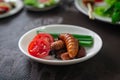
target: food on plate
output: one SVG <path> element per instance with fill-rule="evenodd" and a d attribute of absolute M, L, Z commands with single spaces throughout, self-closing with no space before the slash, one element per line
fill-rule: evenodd
<path fill-rule="evenodd" d="M 24 4 L 28 6 L 30 6 L 38 8 L 42 8 L 49 7 L 55 5 L 60 1 L 58 0 L 24 0 Z"/>
<path fill-rule="evenodd" d="M 31 42 L 28 47 L 28 50 L 30 54 L 36 57 L 41 58 L 47 56 L 48 56 L 48 55 L 50 51 L 50 46 L 53 41 L 53 38 L 50 34 L 46 33 L 39 33 L 41 34 L 37 34 Z"/>
<path fill-rule="evenodd" d="M 68 52 L 69 57 L 72 58 L 73 58 L 77 55 L 78 51 L 78 44 L 79 46 L 78 40 L 71 35 L 72 34 L 67 33 L 63 33 L 59 35 L 59 38 L 64 41 Z"/>
<path fill-rule="evenodd" d="M 66 44 L 61 40 L 58 40 L 54 41 L 51 45 L 51 50 L 59 50 L 66 47 L 65 46 L 64 44 Z"/>
<path fill-rule="evenodd" d="M 0 15 L 3 14 L 4 14 L 15 8 L 15 3 L 14 2 L 10 2 L 0 1 Z"/>
<path fill-rule="evenodd" d="M 66 53 L 62 53 L 60 56 L 61 59 L 64 60 L 70 60 L 71 59 L 68 52 L 64 52 Z"/>
<path fill-rule="evenodd" d="M 50 54 L 53 55 L 55 55 L 55 58 L 60 59 L 62 59 L 62 54 L 67 52 L 67 49 L 65 48 L 57 50 L 51 50 Z M 70 58 L 70 57 L 69 56 L 69 58 Z M 64 60 L 65 60 L 65 59 L 64 58 Z"/>
<path fill-rule="evenodd" d="M 76 34 L 72 34 L 74 37 L 78 39 L 79 43 L 79 45 L 87 47 L 91 47 L 93 44 L 93 37 L 89 35 L 84 35 Z M 48 33 L 54 37 L 54 39 L 57 39 L 59 37 L 59 33 Z M 38 34 L 42 32 L 46 32 L 44 31 L 38 30 L 37 33 Z"/>
<path fill-rule="evenodd" d="M 88 41 L 89 46 L 88 44 L 87 47 L 89 47 L 93 45 L 92 43 L 90 46 L 89 42 L 90 40 L 93 44 L 93 39 L 91 39 L 92 37 L 88 35 L 79 35 L 81 36 L 80 38 L 78 34 L 63 33 L 57 34 L 52 35 L 54 34 L 52 33 L 40 32 L 38 33 L 37 31 L 37 34 L 32 40 L 28 46 L 28 50 L 29 54 L 35 57 L 40 58 L 44 58 L 45 60 L 45 57 L 49 56 L 53 57 L 53 55 L 55 59 L 68 60 L 76 58 L 80 58 L 85 56 L 86 54 L 85 48 L 83 48 L 87 45 L 81 46 L 83 45 L 80 45 L 80 40 L 86 42 L 86 45 Z M 74 37 L 75 36 L 77 37 Z"/>
<path fill-rule="evenodd" d="M 85 48 L 81 46 L 79 46 L 79 50 L 77 56 L 76 57 L 80 58 L 85 56 L 86 52 L 85 54 Z"/>

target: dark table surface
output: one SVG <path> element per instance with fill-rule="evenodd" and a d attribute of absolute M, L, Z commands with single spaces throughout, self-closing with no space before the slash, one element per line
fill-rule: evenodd
<path fill-rule="evenodd" d="M 25 8 L 15 15 L 2 19 L 0 19 L 0 80 L 120 80 L 120 25 L 114 25 L 96 20 L 91 20 L 86 16 L 77 10 L 74 5 L 72 0 L 66 1 L 68 0 L 63 0 L 64 2 L 58 7 L 52 10 L 44 12 L 37 12 L 39 13 L 27 11 Z M 38 27 L 39 26 L 46 25 L 49 24 L 68 24 L 80 26 L 90 29 L 94 31 L 100 35 L 103 41 L 103 46 L 99 53 L 98 54 L 92 58 L 84 62 L 72 65 L 62 66 L 57 66 L 47 65 L 35 62 L 26 57 L 19 49 L 18 46 L 18 41 L 21 36 L 27 31 L 34 28 Z"/>

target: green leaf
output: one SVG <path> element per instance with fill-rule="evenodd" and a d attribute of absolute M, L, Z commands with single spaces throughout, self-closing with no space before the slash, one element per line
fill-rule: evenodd
<path fill-rule="evenodd" d="M 116 2 L 115 5 L 115 10 L 119 10 L 120 12 L 120 2 Z"/>
<path fill-rule="evenodd" d="M 24 0 L 24 4 L 34 6 L 36 4 L 36 0 Z"/>
<path fill-rule="evenodd" d="M 111 5 L 102 13 L 105 14 L 108 16 L 112 16 L 114 9 L 114 4 Z"/>
<path fill-rule="evenodd" d="M 112 16 L 112 23 L 114 23 L 114 24 L 118 22 L 119 20 L 120 22 L 120 12 L 114 12 Z"/>
<path fill-rule="evenodd" d="M 119 0 L 104 0 L 108 5 L 112 5 L 113 4 L 117 1 Z"/>
<path fill-rule="evenodd" d="M 105 6 L 98 6 L 100 7 L 95 7 L 94 10 L 95 13 L 101 16 L 105 15 L 103 14 L 105 10 Z"/>

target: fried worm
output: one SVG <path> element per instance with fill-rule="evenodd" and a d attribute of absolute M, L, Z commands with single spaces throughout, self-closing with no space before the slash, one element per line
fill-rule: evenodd
<path fill-rule="evenodd" d="M 72 58 L 73 58 L 77 55 L 79 47 L 77 46 L 79 46 L 78 41 L 78 40 L 74 38 L 71 34 L 67 33 L 61 33 L 59 36 L 59 38 L 65 42 L 68 53 L 69 57 Z"/>

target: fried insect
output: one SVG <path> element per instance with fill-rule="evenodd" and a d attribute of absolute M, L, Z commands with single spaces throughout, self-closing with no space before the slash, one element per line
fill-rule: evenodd
<path fill-rule="evenodd" d="M 55 57 L 58 59 L 62 59 L 61 56 L 61 55 L 66 52 L 68 51 L 64 48 L 56 51 L 55 52 Z"/>
<path fill-rule="evenodd" d="M 65 47 L 65 44 L 62 40 L 58 40 L 54 42 L 51 44 L 51 50 L 59 50 Z"/>
<path fill-rule="evenodd" d="M 68 53 L 69 52 L 64 52 L 66 53 L 62 53 L 60 57 L 62 60 L 70 60 L 71 59 Z"/>
<path fill-rule="evenodd" d="M 79 46 L 78 42 L 79 41 L 75 39 L 71 34 L 67 33 L 61 33 L 59 36 L 59 38 L 65 42 L 68 53 L 70 58 L 73 58 L 77 55 Z"/>
<path fill-rule="evenodd" d="M 86 54 L 85 48 L 81 46 L 80 45 L 78 53 L 76 57 L 79 58 L 84 57 Z"/>

